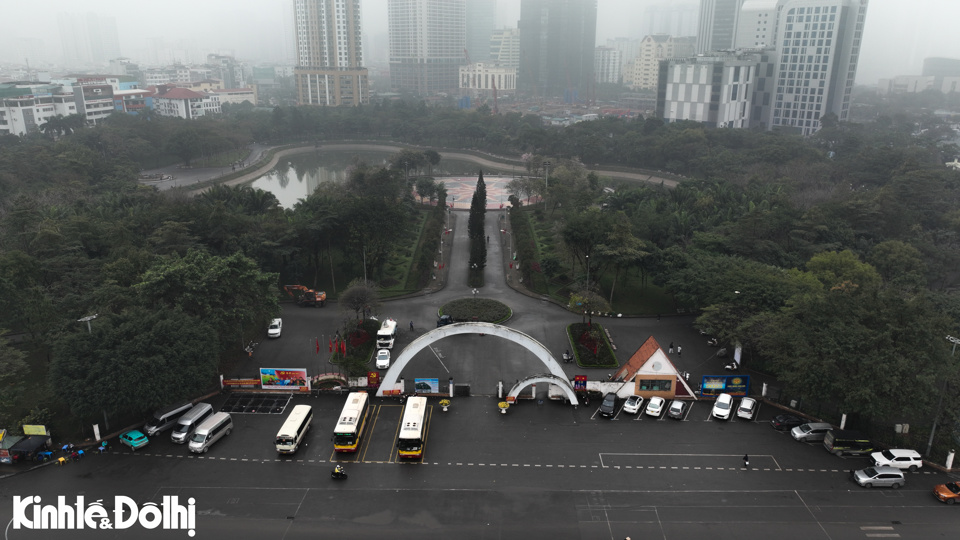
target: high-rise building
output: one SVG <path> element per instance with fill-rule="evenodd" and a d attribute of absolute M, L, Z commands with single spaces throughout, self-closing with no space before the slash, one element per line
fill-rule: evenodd
<path fill-rule="evenodd" d="M 689 3 L 672 0 L 664 4 L 654 5 L 645 8 L 637 26 L 641 37 L 656 34 L 667 34 L 675 36 L 697 36 L 698 24 L 698 12 L 699 8 L 697 2 Z"/>
<path fill-rule="evenodd" d="M 361 26 L 360 0 L 294 0 L 295 37 L 297 58 L 294 71 L 299 105 L 354 106 L 369 102 L 368 70 L 364 68 Z"/>
<path fill-rule="evenodd" d="M 471 62 L 487 62 L 490 58 L 490 41 L 495 29 L 496 0 L 468 0 L 466 3 L 465 46 L 469 54 Z"/>
<path fill-rule="evenodd" d="M 685 37 L 675 37 L 664 34 L 656 34 L 648 36 L 641 40 L 639 53 L 629 68 L 629 73 L 624 76 L 626 84 L 634 89 L 648 89 L 657 88 L 660 72 L 660 62 L 669 59 L 686 57 L 693 54 L 696 44 L 696 38 L 691 36 Z"/>
<path fill-rule="evenodd" d="M 922 76 L 945 77 L 960 77 L 960 59 L 945 58 L 939 57 L 929 57 L 924 59 L 922 71 Z"/>
<path fill-rule="evenodd" d="M 771 83 L 776 87 L 768 129 L 783 129 L 809 135 L 819 130 L 821 117 L 832 112 L 841 122 L 848 119 L 852 91 L 854 84 L 867 8 L 870 0 L 782 0 L 776 35 L 777 37 L 775 78 Z"/>
<path fill-rule="evenodd" d="M 615 48 L 609 47 L 595 47 L 595 64 L 594 69 L 597 83 L 619 83 L 621 79 L 621 52 Z"/>
<path fill-rule="evenodd" d="M 698 38 L 697 43 L 697 53 L 702 54 L 712 51 L 728 50 L 733 48 L 737 30 L 740 10 L 744 0 L 701 0 L 700 6 Z"/>
<path fill-rule="evenodd" d="M 519 75 L 519 84 L 522 92 L 542 96 L 563 96 L 565 101 L 571 102 L 588 98 L 594 83 L 594 53 L 596 36 L 597 0 L 522 0 L 520 25 L 521 53 Z"/>
<path fill-rule="evenodd" d="M 60 13 L 57 18 L 59 29 L 64 63 L 69 66 L 104 65 L 110 60 L 121 56 L 116 22 L 113 17 L 105 17 L 95 13 Z"/>
<path fill-rule="evenodd" d="M 633 39 L 622 37 L 612 39 L 608 39 L 605 46 L 620 50 L 621 62 L 621 74 L 625 71 L 626 66 L 639 54 L 640 43 L 640 39 Z"/>
<path fill-rule="evenodd" d="M 514 28 L 505 28 L 494 31 L 490 40 L 489 46 L 491 59 L 500 66 L 518 69 L 520 61 L 520 34 L 518 29 Z"/>
<path fill-rule="evenodd" d="M 713 55 L 664 60 L 660 65 L 661 74 L 658 82 L 657 115 L 668 122 L 687 120 L 700 122 L 711 127 L 724 128 L 744 128 L 750 125 L 751 106 L 759 54 L 717 53 Z"/>
<path fill-rule="evenodd" d="M 459 84 L 459 67 L 466 63 L 464 51 L 466 47 L 466 0 L 388 0 L 389 59 L 391 87 L 396 90 L 404 90 L 424 95 L 457 91 Z"/>
<path fill-rule="evenodd" d="M 733 49 L 761 49 L 772 48 L 776 46 L 776 29 L 780 3 L 779 0 L 745 0 L 739 13 Z"/>

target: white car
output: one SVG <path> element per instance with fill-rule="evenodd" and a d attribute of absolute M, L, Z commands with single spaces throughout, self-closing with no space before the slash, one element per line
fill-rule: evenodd
<path fill-rule="evenodd" d="M 381 349 L 377 351 L 376 362 L 376 367 L 379 369 L 388 369 L 390 366 L 390 359 L 391 361 L 390 351 L 386 349 Z"/>
<path fill-rule="evenodd" d="M 268 338 L 279 338 L 281 334 L 282 328 L 282 319 L 278 318 L 273 319 L 268 327 Z"/>
<path fill-rule="evenodd" d="M 647 405 L 645 413 L 650 416 L 659 417 L 662 413 L 665 402 L 664 398 L 655 396 L 650 398 Z"/>
<path fill-rule="evenodd" d="M 749 420 L 752 420 L 757 410 L 757 402 L 753 398 L 743 397 L 737 410 L 737 417 Z"/>
<path fill-rule="evenodd" d="M 898 449 L 883 450 L 885 451 L 871 453 L 870 458 L 876 466 L 888 466 L 900 469 L 905 469 L 914 472 L 924 465 L 920 454 L 914 450 Z"/>
<path fill-rule="evenodd" d="M 633 395 L 628 397 L 623 407 L 623 412 L 630 414 L 637 414 L 639 411 L 643 403 L 643 399 L 641 396 Z"/>
<path fill-rule="evenodd" d="M 733 406 L 733 398 L 730 394 L 722 393 L 718 395 L 712 411 L 712 417 L 723 420 L 729 420 Z"/>

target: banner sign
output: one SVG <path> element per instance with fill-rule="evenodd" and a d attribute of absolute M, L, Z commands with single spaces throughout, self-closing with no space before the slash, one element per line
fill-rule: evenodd
<path fill-rule="evenodd" d="M 415 392 L 420 393 L 439 393 L 439 378 L 415 378 Z"/>
<path fill-rule="evenodd" d="M 310 392 L 309 380 L 307 376 L 307 370 L 299 368 L 260 368 L 260 383 L 263 390 L 284 390 Z"/>
<path fill-rule="evenodd" d="M 719 375 L 715 376 L 703 376 L 701 386 L 701 396 L 716 396 L 722 393 L 727 393 L 733 396 L 747 396 L 749 392 L 749 375 Z"/>
<path fill-rule="evenodd" d="M 367 377 L 367 386 L 374 387 L 379 386 L 380 382 L 380 373 L 375 371 L 369 371 Z"/>
<path fill-rule="evenodd" d="M 222 383 L 224 387 L 252 388 L 258 388 L 260 385 L 260 379 L 224 379 Z"/>
<path fill-rule="evenodd" d="M 579 392 L 586 391 L 587 375 L 576 375 L 574 378 L 574 390 Z"/>
<path fill-rule="evenodd" d="M 44 425 L 27 425 L 25 424 L 22 426 L 24 435 L 37 435 L 44 436 L 49 435 Z"/>

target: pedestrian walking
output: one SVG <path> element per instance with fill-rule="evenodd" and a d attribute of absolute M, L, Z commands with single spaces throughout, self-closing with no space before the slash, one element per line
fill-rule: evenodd
<path fill-rule="evenodd" d="M 410 330 L 413 331 L 414 331 L 414 323 L 411 319 L 410 324 Z"/>
<path fill-rule="evenodd" d="M 749 457 L 746 453 L 743 457 L 744 467 L 748 469 L 749 469 Z"/>
<path fill-rule="evenodd" d="M 681 356 L 682 352 L 682 347 L 678 345 L 677 347 L 677 351 L 678 357 Z"/>
<path fill-rule="evenodd" d="M 674 344 L 673 342 L 670 342 L 668 350 L 668 354 L 673 354 Z"/>

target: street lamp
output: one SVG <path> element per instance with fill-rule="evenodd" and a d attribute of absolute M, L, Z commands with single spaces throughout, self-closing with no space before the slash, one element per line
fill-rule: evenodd
<path fill-rule="evenodd" d="M 92 334 L 92 330 L 90 321 L 95 319 L 98 317 L 98 313 L 93 315 L 84 317 L 77 320 L 77 322 L 86 322 L 87 324 L 88 329 L 88 333 Z"/>
<path fill-rule="evenodd" d="M 544 202 L 544 211 L 546 208 L 546 204 L 547 192 L 549 188 L 549 168 L 551 165 L 551 161 L 544 161 L 543 163 L 546 173 L 545 179 Z"/>

